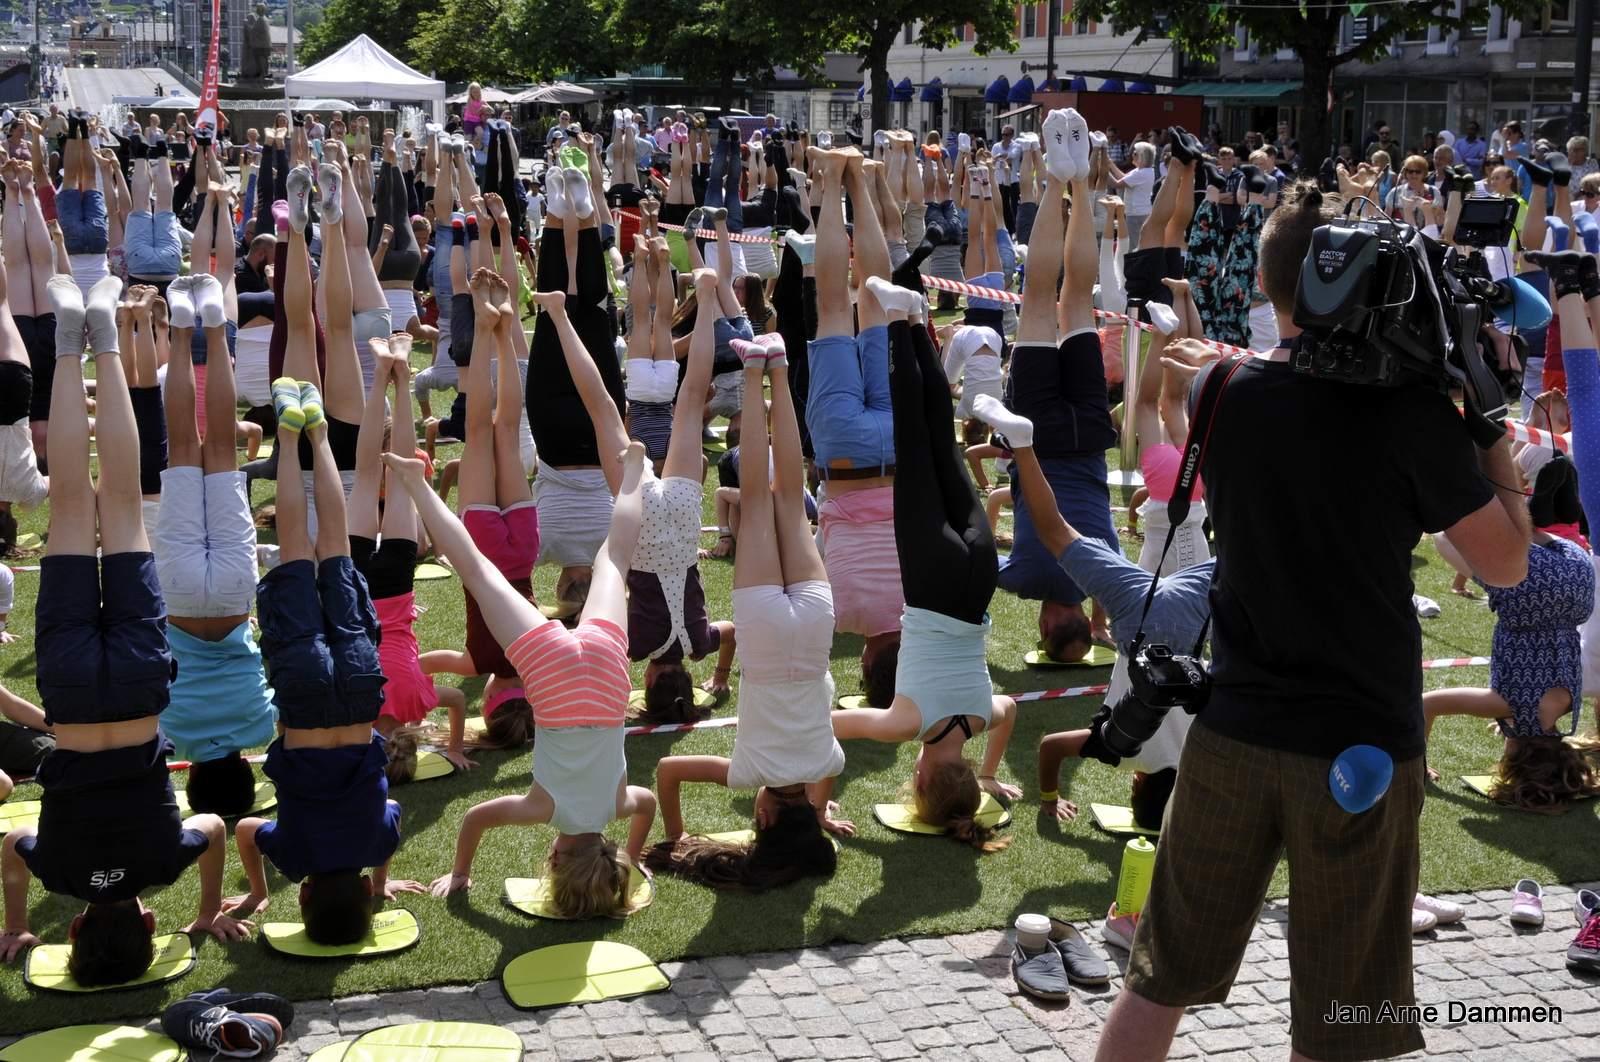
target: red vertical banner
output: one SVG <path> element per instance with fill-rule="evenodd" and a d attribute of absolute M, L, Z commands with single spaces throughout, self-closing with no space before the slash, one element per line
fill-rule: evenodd
<path fill-rule="evenodd" d="M 195 121 L 197 130 L 215 135 L 219 120 L 218 100 L 220 71 L 219 53 L 221 28 L 221 0 L 212 0 L 211 7 L 212 27 L 203 81 L 202 93 Z"/>

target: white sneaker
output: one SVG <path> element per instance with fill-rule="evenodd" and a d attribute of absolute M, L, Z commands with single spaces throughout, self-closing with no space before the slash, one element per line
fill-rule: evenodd
<path fill-rule="evenodd" d="M 1426 932 L 1434 928 L 1438 922 L 1437 917 L 1429 911 L 1413 907 L 1412 912 L 1412 930 L 1413 934 Z"/>
<path fill-rule="evenodd" d="M 1066 108 L 1067 126 L 1067 142 L 1069 154 L 1073 160 L 1076 172 L 1076 179 L 1086 178 L 1090 172 L 1089 157 L 1090 147 L 1088 123 L 1074 108 Z"/>
<path fill-rule="evenodd" d="M 1441 608 L 1437 601 L 1421 595 L 1413 595 L 1412 601 L 1417 615 L 1423 618 L 1432 618 L 1441 614 Z"/>
<path fill-rule="evenodd" d="M 1542 887 L 1531 879 L 1521 879 L 1515 887 L 1509 919 L 1514 923 L 1541 926 L 1544 921 L 1544 913 L 1542 909 Z"/>
<path fill-rule="evenodd" d="M 1418 893 L 1413 904 L 1414 910 L 1426 911 L 1435 917 L 1438 924 L 1450 924 L 1458 922 L 1464 918 L 1466 911 L 1462 905 L 1446 900 Z"/>
<path fill-rule="evenodd" d="M 1114 901 L 1107 913 L 1106 919 L 1101 928 L 1102 937 L 1106 942 L 1131 952 L 1134 935 L 1139 917 L 1137 913 L 1118 917 L 1116 904 Z"/>
<path fill-rule="evenodd" d="M 1054 110 L 1049 113 L 1042 124 L 1043 143 L 1046 168 L 1050 175 L 1062 182 L 1070 181 L 1076 172 L 1076 167 L 1067 147 L 1068 123 L 1066 110 Z"/>
<path fill-rule="evenodd" d="M 1596 909 L 1600 909 L 1600 894 L 1588 889 L 1578 889 L 1574 904 L 1574 913 L 1578 926 L 1583 926 Z"/>

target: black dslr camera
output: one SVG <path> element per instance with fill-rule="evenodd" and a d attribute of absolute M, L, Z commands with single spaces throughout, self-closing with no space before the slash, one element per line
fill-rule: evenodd
<path fill-rule="evenodd" d="M 1502 361 L 1482 331 L 1497 311 L 1509 312 L 1517 300 L 1514 285 L 1492 280 L 1480 248 L 1508 244 L 1517 213 L 1517 199 L 1475 195 L 1465 198 L 1455 239 L 1476 249 L 1462 254 L 1381 213 L 1363 220 L 1350 216 L 1354 200 L 1339 220 L 1316 229 L 1299 278 L 1293 320 L 1303 331 L 1290 360 L 1296 371 L 1350 382 L 1391 386 L 1421 382 L 1464 395 L 1467 425 L 1477 445 L 1487 448 L 1503 437 L 1510 399 L 1521 391 L 1521 364 L 1509 355 Z"/>
<path fill-rule="evenodd" d="M 1085 747 L 1084 752 L 1114 766 L 1122 759 L 1136 756 L 1144 745 L 1156 732 L 1170 709 L 1178 706 L 1193 716 L 1204 708 L 1210 692 L 1210 678 L 1197 656 L 1174 652 L 1165 643 L 1143 646 L 1129 661 L 1130 688 L 1113 706 L 1098 713 L 1091 726 L 1098 748 Z"/>

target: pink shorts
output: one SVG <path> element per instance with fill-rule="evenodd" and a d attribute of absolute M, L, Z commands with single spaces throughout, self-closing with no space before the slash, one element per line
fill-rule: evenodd
<path fill-rule="evenodd" d="M 530 501 L 516 504 L 505 510 L 498 510 L 491 506 L 476 505 L 468 506 L 461 516 L 461 520 L 476 546 L 507 579 L 527 578 L 538 560 L 540 539 L 536 506 Z"/>
<path fill-rule="evenodd" d="M 406 724 L 420 721 L 440 703 L 433 678 L 421 672 L 418 656 L 419 648 L 413 629 L 415 615 L 414 592 L 395 597 L 376 599 L 373 604 L 379 620 L 382 637 L 378 647 L 380 666 L 387 681 L 384 688 L 385 700 L 380 712 Z"/>

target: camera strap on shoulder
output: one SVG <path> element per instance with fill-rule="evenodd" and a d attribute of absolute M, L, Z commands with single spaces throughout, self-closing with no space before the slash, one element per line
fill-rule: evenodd
<path fill-rule="evenodd" d="M 1254 356 L 1250 354 L 1234 354 L 1214 363 L 1200 391 L 1173 492 L 1167 504 L 1169 527 L 1146 597 L 1138 631 L 1132 645 L 1132 653 L 1137 654 L 1145 639 L 1145 623 L 1161 578 L 1160 571 L 1178 529 L 1188 515 L 1192 493 L 1198 477 L 1216 412 L 1225 386 L 1240 366 Z M 1193 655 L 1199 655 L 1206 633 L 1204 628 Z"/>

